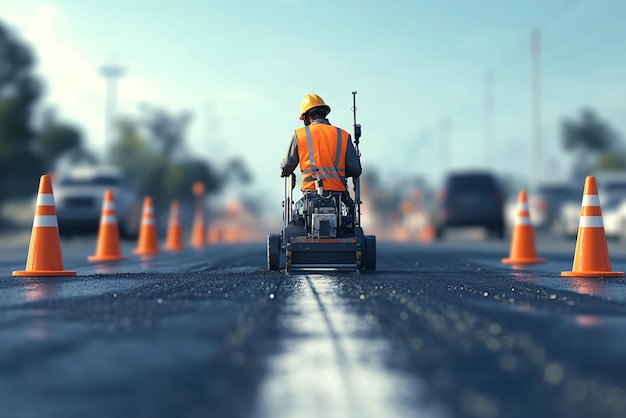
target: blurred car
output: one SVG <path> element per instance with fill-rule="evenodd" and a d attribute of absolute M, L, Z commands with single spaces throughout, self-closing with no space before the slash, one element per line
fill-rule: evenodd
<path fill-rule="evenodd" d="M 562 205 L 568 202 L 580 202 L 581 198 L 581 192 L 580 188 L 570 183 L 564 183 L 560 184 L 546 184 L 539 186 L 537 193 L 529 197 L 529 204 L 531 212 L 531 221 L 535 222 L 533 215 L 536 217 L 536 226 L 539 228 L 550 228 L 552 225 Z"/>
<path fill-rule="evenodd" d="M 111 166 L 82 166 L 58 173 L 53 176 L 53 186 L 57 216 L 60 234 L 64 236 L 83 234 L 95 234 L 98 230 L 105 191 L 110 188 L 114 192 L 116 215 L 121 238 L 129 239 L 136 238 L 139 230 L 141 214 L 141 198 L 127 174 L 119 168 Z"/>
<path fill-rule="evenodd" d="M 582 190 L 570 183 L 551 183 L 549 184 L 543 184 L 539 186 L 536 193 L 529 194 L 528 201 L 531 222 L 536 229 L 550 229 L 558 215 L 562 205 L 569 202 L 580 204 Z M 519 206 L 516 194 L 514 198 L 508 200 L 505 206 L 505 220 L 508 229 L 512 229 L 516 222 Z"/>
<path fill-rule="evenodd" d="M 435 234 L 437 238 L 443 237 L 445 230 L 455 227 L 462 227 L 477 226 L 486 228 L 490 236 L 504 238 L 504 205 L 505 197 L 504 192 L 498 180 L 494 174 L 488 171 L 465 171 L 449 173 L 446 177 L 443 188 L 440 190 L 433 219 L 435 224 Z"/>
<path fill-rule="evenodd" d="M 596 178 L 600 203 L 602 211 L 605 234 L 607 238 L 619 238 L 621 229 L 626 227 L 621 225 L 626 217 L 626 208 L 621 207 L 626 201 L 626 174 L 614 174 L 612 175 L 603 175 Z M 577 201 L 570 201 L 563 203 L 554 221 L 552 229 L 558 235 L 568 238 L 577 236 L 579 224 L 583 191 L 582 188 L 579 192 L 579 197 Z"/>
<path fill-rule="evenodd" d="M 613 226 L 616 230 L 616 238 L 622 242 L 626 242 L 626 199 L 620 201 L 617 207 L 613 212 L 615 219 L 611 221 Z M 603 222 L 604 220 L 604 212 L 603 214 Z"/>
<path fill-rule="evenodd" d="M 626 202 L 626 196 L 614 195 L 609 195 L 609 198 L 603 200 L 601 204 L 605 234 L 606 238 L 612 238 L 616 239 L 620 236 L 621 222 L 622 223 L 620 209 L 622 203 Z"/>

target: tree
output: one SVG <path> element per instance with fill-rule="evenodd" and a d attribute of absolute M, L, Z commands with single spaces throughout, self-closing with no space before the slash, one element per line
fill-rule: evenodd
<path fill-rule="evenodd" d="M 158 155 L 149 149 L 147 145 L 147 141 L 141 132 L 140 126 L 140 122 L 127 118 L 118 121 L 117 128 L 117 139 L 112 148 L 111 156 L 113 164 L 117 165 L 126 170 L 143 191 L 149 193 L 150 177 L 155 165 L 158 165 Z"/>
<path fill-rule="evenodd" d="M 207 195 L 218 193 L 227 177 L 219 174 L 209 162 L 191 157 L 184 152 L 184 142 L 187 117 L 175 117 L 160 109 L 151 109 L 150 113 L 141 120 L 123 119 L 117 124 L 118 138 L 112 149 L 112 162 L 125 169 L 135 180 L 143 193 L 152 196 L 155 206 L 164 209 L 172 199 L 191 202 L 194 198 L 191 190 L 193 182 L 200 181 L 204 183 Z"/>
<path fill-rule="evenodd" d="M 187 128 L 191 119 L 191 114 L 185 111 L 178 115 L 174 115 L 163 109 L 153 106 L 148 106 L 143 106 L 144 114 L 143 124 L 146 129 L 152 145 L 165 159 L 169 161 L 176 157 L 178 153 L 182 152 L 184 148 L 184 142 Z"/>
<path fill-rule="evenodd" d="M 239 183 L 243 185 L 248 185 L 253 181 L 253 176 L 248 169 L 245 164 L 244 160 L 238 157 L 234 157 L 227 162 L 225 170 L 225 182 L 235 182 Z"/>
<path fill-rule="evenodd" d="M 41 171 L 40 161 L 32 151 L 32 141 L 36 137 L 31 122 L 34 107 L 42 92 L 41 84 L 31 73 L 34 62 L 33 56 L 29 48 L 18 40 L 0 21 L 0 202 L 8 197 L 19 195 L 28 195 L 33 193 L 33 185 Z"/>
<path fill-rule="evenodd" d="M 608 151 L 604 151 L 599 157 L 596 166 L 596 170 L 609 171 L 620 171 L 626 169 L 626 157 L 622 154 L 618 154 Z"/>
<path fill-rule="evenodd" d="M 570 120 L 564 120 L 562 127 L 562 139 L 565 150 L 577 153 L 573 177 L 581 179 L 594 170 L 621 169 L 626 169 L 625 160 L 620 149 L 621 144 L 618 136 L 608 123 L 599 119 L 591 109 L 582 110 L 580 121 Z"/>
<path fill-rule="evenodd" d="M 617 142 L 617 136 L 606 122 L 599 120 L 593 111 L 589 109 L 582 110 L 580 122 L 565 120 L 563 124 L 563 142 L 566 150 L 570 150 L 580 148 L 593 152 L 601 152 L 611 148 Z"/>
<path fill-rule="evenodd" d="M 95 160 L 83 148 L 82 142 L 83 142 L 82 132 L 76 127 L 68 123 L 58 121 L 51 110 L 46 114 L 44 125 L 37 138 L 36 150 L 43 164 L 44 171 L 49 171 L 53 169 L 57 160 L 62 156 L 66 155 L 73 159 L 79 158 L 90 161 Z"/>

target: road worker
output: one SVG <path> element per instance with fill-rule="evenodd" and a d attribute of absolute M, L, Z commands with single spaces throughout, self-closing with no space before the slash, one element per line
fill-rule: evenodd
<path fill-rule="evenodd" d="M 321 97 L 316 94 L 308 94 L 302 99 L 299 119 L 304 122 L 304 126 L 295 130 L 286 155 L 281 163 L 281 177 L 286 177 L 292 174 L 295 169 L 299 164 L 302 175 L 301 189 L 305 195 L 312 193 L 319 193 L 342 192 L 342 200 L 350 212 L 354 210 L 354 203 L 347 190 L 347 178 L 361 176 L 362 168 L 350 134 L 341 128 L 331 125 L 327 117 L 331 110 Z"/>

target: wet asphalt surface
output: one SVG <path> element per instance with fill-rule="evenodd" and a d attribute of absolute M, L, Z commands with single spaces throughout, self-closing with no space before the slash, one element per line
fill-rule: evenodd
<path fill-rule="evenodd" d="M 77 278 L 12 278 L 11 271 L 24 269 L 27 248 L 0 248 L 0 416 L 15 417 L 382 417 L 626 417 L 626 279 L 561 279 L 559 271 L 570 270 L 575 242 L 537 245 L 547 263 L 517 269 L 499 262 L 508 255 L 508 241 L 449 239 L 432 244 L 378 242 L 378 270 L 374 273 L 289 274 L 265 271 L 265 243 L 221 245 L 143 259 L 134 256 L 115 264 L 89 264 L 86 259 L 94 250 L 94 241 L 63 242 L 65 268 L 78 271 Z M 626 247 L 610 244 L 613 270 L 626 270 Z M 128 255 L 134 245 L 126 243 Z"/>

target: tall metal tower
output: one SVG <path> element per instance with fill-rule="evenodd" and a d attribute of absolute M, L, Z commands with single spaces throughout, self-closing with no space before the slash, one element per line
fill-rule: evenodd
<path fill-rule="evenodd" d="M 104 135 L 104 147 L 105 159 L 110 158 L 110 149 L 113 139 L 113 124 L 116 112 L 117 84 L 118 80 L 125 75 L 126 71 L 123 67 L 112 63 L 100 66 L 100 75 L 105 78 L 106 82 L 105 116 Z"/>

